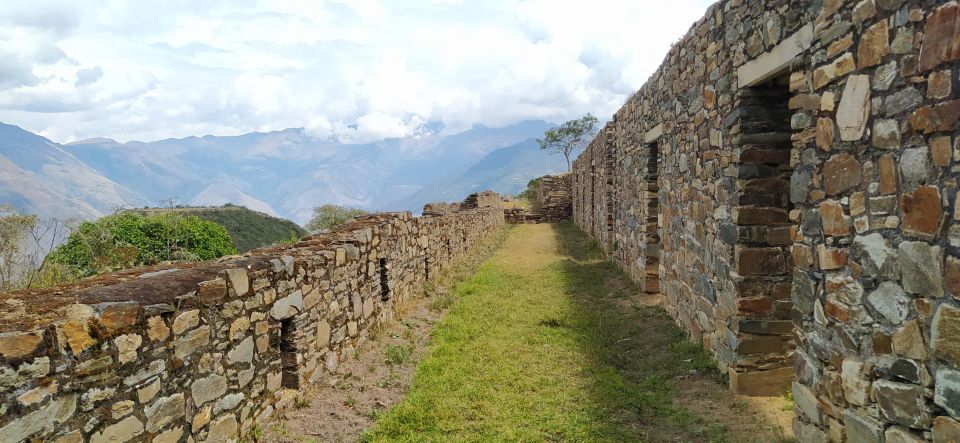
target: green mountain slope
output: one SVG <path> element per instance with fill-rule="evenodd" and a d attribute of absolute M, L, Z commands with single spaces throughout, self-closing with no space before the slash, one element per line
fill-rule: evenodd
<path fill-rule="evenodd" d="M 298 239 L 307 235 L 307 231 L 300 226 L 289 220 L 278 218 L 240 206 L 228 204 L 220 207 L 190 207 L 137 209 L 136 212 L 144 213 L 179 212 L 217 223 L 225 227 L 229 233 L 237 250 L 242 253 L 262 247 L 277 244 L 294 238 Z"/>

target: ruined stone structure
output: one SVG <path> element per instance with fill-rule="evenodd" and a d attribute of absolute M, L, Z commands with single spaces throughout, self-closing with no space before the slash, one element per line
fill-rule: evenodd
<path fill-rule="evenodd" d="M 463 202 L 461 206 L 466 209 L 479 208 L 502 208 L 502 199 L 498 193 L 491 191 L 482 191 L 484 192 L 470 194 Z"/>
<path fill-rule="evenodd" d="M 568 220 L 572 219 L 572 174 L 563 174 L 561 175 L 547 175 L 538 178 L 536 187 L 529 211 L 523 208 L 510 208 L 504 210 L 506 222 L 512 224 L 536 223 L 545 222 L 550 223 Z"/>
<path fill-rule="evenodd" d="M 668 53 L 663 65 L 619 111 L 574 164 L 574 221 L 602 244 L 608 255 L 648 290 L 661 290 L 669 313 L 712 353 L 738 392 L 774 396 L 791 387 L 797 410 L 794 427 L 800 441 L 958 441 L 960 437 L 960 207 L 957 203 L 957 172 L 960 168 L 960 63 L 960 6 L 956 1 L 902 0 L 727 0 L 716 3 Z"/>
<path fill-rule="evenodd" d="M 533 212 L 539 214 L 543 222 L 554 222 L 572 219 L 572 177 L 569 173 L 560 175 L 548 175 L 539 177 L 533 202 Z"/>
<path fill-rule="evenodd" d="M 529 212 L 526 208 L 508 208 L 503 210 L 506 223 L 511 224 L 534 224 L 542 222 L 539 214 Z"/>
<path fill-rule="evenodd" d="M 257 250 L 246 255 L 203 263 L 180 263 L 99 276 L 73 286 L 35 292 L 0 294 L 0 442 L 39 441 L 73 442 L 150 441 L 155 443 L 190 441 L 225 441 L 238 438 L 293 401 L 297 389 L 324 379 L 378 323 L 390 318 L 396 305 L 417 294 L 431 276 L 468 252 L 472 245 L 503 225 L 503 212 L 497 205 L 485 205 L 496 196 L 484 192 L 462 205 L 471 208 L 413 219 L 408 212 L 369 215 L 291 246 Z"/>

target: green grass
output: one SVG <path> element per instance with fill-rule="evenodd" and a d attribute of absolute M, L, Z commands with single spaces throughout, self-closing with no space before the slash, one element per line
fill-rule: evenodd
<path fill-rule="evenodd" d="M 385 355 L 387 363 L 393 365 L 401 365 L 409 361 L 414 351 L 414 347 L 412 344 L 406 345 L 399 345 L 387 344 L 385 348 Z"/>
<path fill-rule="evenodd" d="M 376 426 L 362 436 L 365 441 L 674 441 L 723 441 L 726 429 L 712 425 L 671 404 L 671 393 L 677 376 L 693 371 L 716 372 L 709 358 L 699 346 L 685 341 L 682 333 L 662 309 L 629 303 L 638 289 L 599 253 L 599 249 L 571 224 L 554 226 L 527 225 L 514 228 L 498 253 L 480 267 L 472 277 L 452 288 L 450 312 L 435 330 L 428 357 L 417 367 L 414 383 L 405 399 L 382 415 Z"/>

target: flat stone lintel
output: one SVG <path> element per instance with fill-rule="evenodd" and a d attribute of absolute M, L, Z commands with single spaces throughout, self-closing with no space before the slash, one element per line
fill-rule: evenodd
<path fill-rule="evenodd" d="M 663 123 L 660 123 L 652 128 L 645 132 L 644 137 L 644 143 L 653 143 L 663 135 L 664 130 Z"/>
<path fill-rule="evenodd" d="M 799 30 L 769 51 L 746 63 L 737 69 L 738 86 L 741 88 L 755 86 L 764 82 L 784 72 L 792 60 L 810 47 L 813 35 L 813 24 L 807 24 Z"/>

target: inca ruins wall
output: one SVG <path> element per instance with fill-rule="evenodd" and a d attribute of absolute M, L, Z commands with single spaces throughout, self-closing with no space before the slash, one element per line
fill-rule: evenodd
<path fill-rule="evenodd" d="M 960 432 L 960 208 L 957 204 L 957 173 L 960 168 L 960 81 L 960 6 L 955 2 L 908 0 L 726 0 L 715 4 L 670 51 L 661 67 L 624 105 L 574 164 L 574 221 L 598 240 L 613 260 L 650 291 L 660 290 L 670 313 L 715 356 L 736 391 L 756 395 L 775 395 L 792 388 L 796 414 L 794 427 L 799 441 L 959 441 Z"/>
<path fill-rule="evenodd" d="M 417 294 L 426 280 L 465 255 L 475 243 L 504 225 L 502 209 L 488 203 L 497 196 L 484 193 L 471 197 L 462 210 L 448 211 L 442 215 L 414 218 L 408 213 L 376 214 L 359 219 L 291 246 L 257 250 L 244 256 L 206 263 L 176 264 L 121 272 L 84 280 L 78 285 L 31 293 L 0 294 L 4 312 L 0 313 L 0 442 L 37 441 L 76 442 L 143 441 L 162 442 L 235 440 L 294 401 L 296 389 L 325 379 L 375 325 L 392 317 L 394 306 Z"/>

